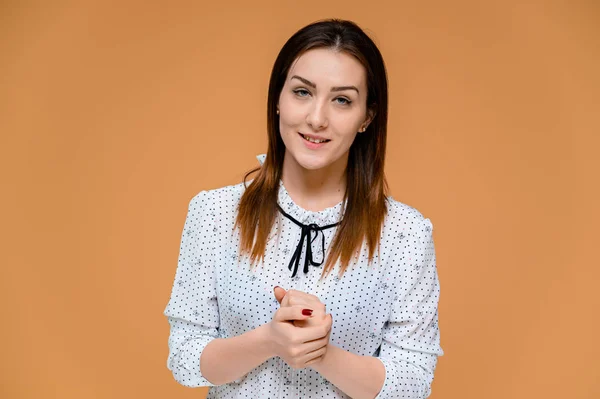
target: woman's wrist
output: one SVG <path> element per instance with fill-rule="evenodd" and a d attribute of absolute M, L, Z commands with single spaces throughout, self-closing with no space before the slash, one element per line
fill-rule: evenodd
<path fill-rule="evenodd" d="M 257 349 L 267 360 L 277 355 L 274 352 L 273 346 L 271 344 L 272 341 L 270 335 L 270 323 L 265 323 L 255 329 L 255 336 L 253 340 L 253 344 L 255 344 Z"/>
<path fill-rule="evenodd" d="M 200 364 L 201 372 L 206 379 L 216 385 L 220 385 L 234 381 L 240 378 L 259 365 L 263 363 L 272 357 L 268 331 L 263 325 L 254 329 L 248 331 L 240 335 L 228 338 L 218 338 L 211 341 L 204 349 L 201 355 Z"/>
<path fill-rule="evenodd" d="M 332 344 L 328 342 L 326 351 L 319 361 L 309 366 L 309 367 L 318 372 L 322 374 L 323 368 L 324 367 L 326 366 L 328 358 L 327 357 L 328 355 L 331 356 L 330 351 L 337 349 L 335 348 L 332 349 Z"/>

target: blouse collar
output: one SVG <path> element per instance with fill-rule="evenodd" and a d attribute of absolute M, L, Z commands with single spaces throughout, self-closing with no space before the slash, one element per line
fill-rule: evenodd
<path fill-rule="evenodd" d="M 343 215 L 342 208 L 348 201 L 344 200 L 331 207 L 326 208 L 320 211 L 310 211 L 301 207 L 294 202 L 290 196 L 281 179 L 279 183 L 278 199 L 278 203 L 284 211 L 303 224 L 307 224 L 314 223 L 320 226 L 336 223 L 340 221 Z M 263 164 L 267 154 L 261 154 L 256 156 L 261 165 Z"/>

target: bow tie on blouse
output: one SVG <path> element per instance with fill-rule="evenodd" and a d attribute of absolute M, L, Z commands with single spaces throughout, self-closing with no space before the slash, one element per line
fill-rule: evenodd
<path fill-rule="evenodd" d="M 313 266 L 321 266 L 325 258 L 325 238 L 322 230 L 331 228 L 339 224 L 339 222 L 321 227 L 313 223 L 306 225 L 298 221 L 288 214 L 277 204 L 280 212 L 286 217 L 301 227 L 301 236 L 297 247 L 290 261 L 288 268 L 293 271 L 292 277 L 296 276 L 300 260 L 301 253 L 305 238 L 308 238 L 304 262 L 304 266 L 303 270 L 305 274 L 308 273 L 309 268 L 309 264 Z M 318 263 L 313 260 L 312 253 L 312 243 L 318 236 L 319 232 L 321 232 L 322 240 L 322 260 Z M 311 238 L 311 232 L 315 233 L 314 237 Z"/>

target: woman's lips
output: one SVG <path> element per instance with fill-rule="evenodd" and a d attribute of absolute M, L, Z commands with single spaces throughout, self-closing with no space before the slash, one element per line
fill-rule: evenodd
<path fill-rule="evenodd" d="M 307 148 L 314 150 L 322 147 L 329 142 L 315 143 L 311 142 L 305 139 L 301 133 L 298 133 L 302 141 L 303 141 Z"/>

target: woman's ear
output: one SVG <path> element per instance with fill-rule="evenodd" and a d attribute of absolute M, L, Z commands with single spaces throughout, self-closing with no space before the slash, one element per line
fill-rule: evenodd
<path fill-rule="evenodd" d="M 373 105 L 373 107 L 369 107 L 367 111 L 367 116 L 364 123 L 361 125 L 362 127 L 361 131 L 364 132 L 368 127 L 374 118 L 376 114 L 376 109 Z"/>

